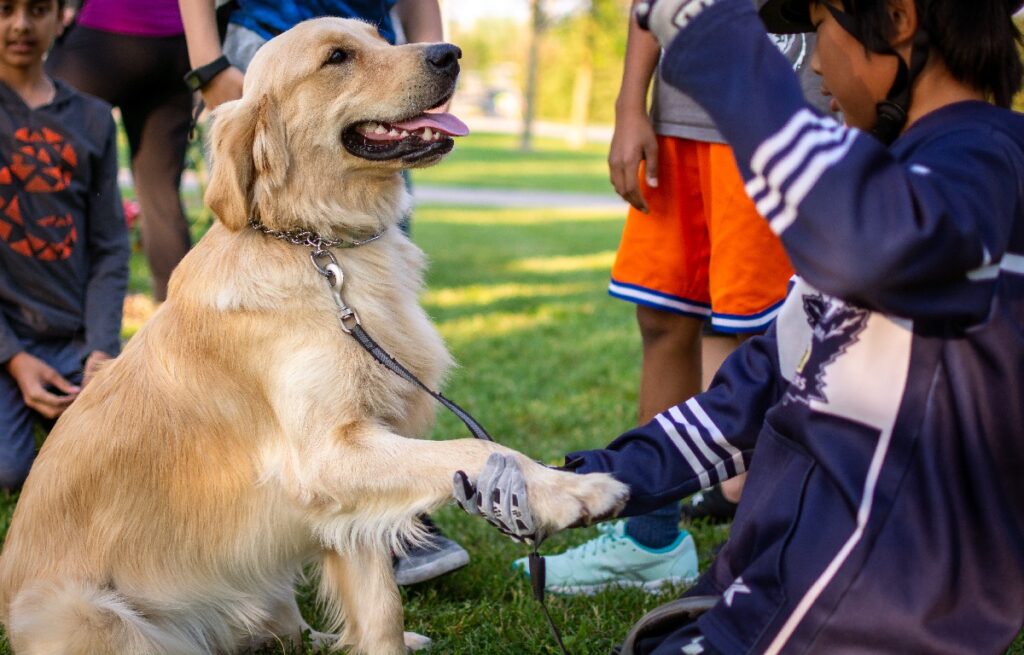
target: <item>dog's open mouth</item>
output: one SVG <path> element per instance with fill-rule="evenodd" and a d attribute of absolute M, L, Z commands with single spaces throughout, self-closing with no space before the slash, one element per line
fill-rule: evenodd
<path fill-rule="evenodd" d="M 377 161 L 400 159 L 408 163 L 414 163 L 428 158 L 441 156 L 449 152 L 455 144 L 452 137 L 463 136 L 469 133 L 468 127 L 453 114 L 426 112 L 405 120 L 395 122 L 369 121 L 360 122 L 346 128 L 342 134 L 342 143 L 349 152 L 361 158 Z"/>

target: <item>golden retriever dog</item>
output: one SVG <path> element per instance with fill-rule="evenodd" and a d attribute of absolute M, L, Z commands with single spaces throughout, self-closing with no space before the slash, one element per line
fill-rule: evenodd
<path fill-rule="evenodd" d="M 435 414 L 434 400 L 377 362 L 341 328 L 331 287 L 311 262 L 310 249 L 252 229 L 250 218 L 275 231 L 305 230 L 328 238 L 358 240 L 383 231 L 379 239 L 358 247 L 332 250 L 344 274 L 344 297 L 373 338 L 433 389 L 442 383 L 451 357 L 418 302 L 425 262 L 423 254 L 395 225 L 411 206 L 399 170 L 438 162 L 450 149 L 461 122 L 447 114 L 422 115 L 450 100 L 458 72 L 459 49 L 447 44 L 388 46 L 367 23 L 340 19 L 308 20 L 268 43 L 251 63 L 242 98 L 216 110 L 212 136 L 213 170 L 206 201 L 220 219 L 181 263 L 171 279 L 169 298 L 119 356 L 103 369 L 59 421 L 43 447 L 20 498 L 0 561 L 0 618 L 18 655 L 63 654 L 234 653 L 274 640 L 295 641 L 307 627 L 292 590 L 306 563 L 316 563 L 331 634 L 314 632 L 315 642 L 375 655 L 404 653 L 424 640 L 403 632 L 403 612 L 392 569 L 392 551 L 424 534 L 415 517 L 449 503 L 456 469 L 476 477 L 492 451 L 512 452 L 493 443 L 474 439 L 423 441 Z M 623 505 L 627 488 L 606 475 L 579 475 L 547 468 L 516 454 L 527 478 L 534 516 L 549 534 L 586 518 L 610 515 Z"/>

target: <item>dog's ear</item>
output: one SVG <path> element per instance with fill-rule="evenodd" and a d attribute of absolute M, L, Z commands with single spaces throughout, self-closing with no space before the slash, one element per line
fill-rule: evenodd
<path fill-rule="evenodd" d="M 285 126 L 274 104 L 265 95 L 259 102 L 254 140 L 252 149 L 255 169 L 265 191 L 274 192 L 283 188 L 290 162 Z"/>
<path fill-rule="evenodd" d="M 258 107 L 242 99 L 222 104 L 213 114 L 211 136 L 212 168 L 209 182 L 204 198 L 206 204 L 227 228 L 240 231 L 247 223 L 252 210 L 254 173 L 253 156 L 253 145 Z"/>
<path fill-rule="evenodd" d="M 281 188 L 285 182 L 289 161 L 285 128 L 270 99 L 264 96 L 254 103 L 243 100 L 226 103 L 214 114 L 211 140 L 213 165 L 209 184 L 205 196 L 206 203 L 226 227 L 232 230 L 241 229 L 247 224 L 259 200 L 256 196 L 257 179 L 264 197 Z"/>

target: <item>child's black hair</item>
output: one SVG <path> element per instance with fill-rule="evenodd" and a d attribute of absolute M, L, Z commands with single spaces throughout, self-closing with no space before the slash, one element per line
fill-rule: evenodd
<path fill-rule="evenodd" d="M 1021 33 L 1011 15 L 1020 0 L 915 0 L 921 26 L 928 35 L 930 43 L 955 79 L 983 91 L 998 106 L 1009 107 L 1024 81 L 1024 65 L 1021 58 Z M 884 51 L 894 30 L 888 11 L 889 0 L 843 0 L 844 10 L 856 19 L 862 40 L 870 50 Z"/>

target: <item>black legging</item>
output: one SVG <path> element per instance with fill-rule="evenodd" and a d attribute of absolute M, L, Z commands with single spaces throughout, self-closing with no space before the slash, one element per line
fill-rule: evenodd
<path fill-rule="evenodd" d="M 119 108 L 130 146 L 135 187 L 141 207 L 141 242 L 152 272 L 154 297 L 159 301 L 165 300 L 168 279 L 173 269 L 190 247 L 189 227 L 178 194 L 188 136 L 192 97 L 182 79 L 189 68 L 185 37 L 146 37 L 117 34 L 74 25 L 53 48 L 46 63 L 48 73 L 63 80 L 82 91 L 101 98 Z"/>

